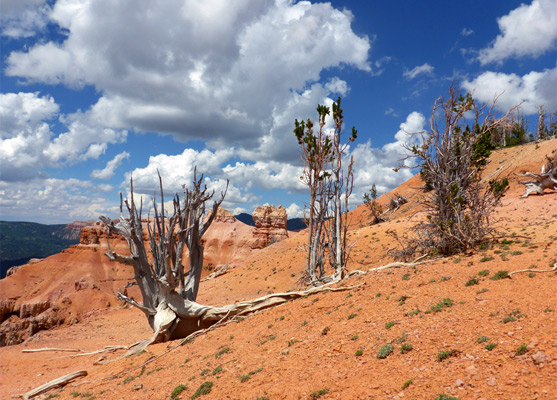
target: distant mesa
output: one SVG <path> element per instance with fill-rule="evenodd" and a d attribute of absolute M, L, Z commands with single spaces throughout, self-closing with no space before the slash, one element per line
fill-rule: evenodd
<path fill-rule="evenodd" d="M 0 237 L 2 244 L 0 248 L 0 279 L 5 278 L 7 270 L 15 266 L 19 266 L 28 263 L 31 258 L 44 258 L 58 253 L 68 247 L 79 242 L 82 228 L 94 222 L 95 221 L 77 221 L 67 224 L 46 225 L 37 223 L 27 222 L 0 221 Z"/>

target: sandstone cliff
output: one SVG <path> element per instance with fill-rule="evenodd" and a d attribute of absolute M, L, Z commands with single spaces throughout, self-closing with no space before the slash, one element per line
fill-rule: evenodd
<path fill-rule="evenodd" d="M 129 282 L 133 282 L 133 268 L 110 261 L 104 254 L 107 250 L 107 233 L 103 223 L 93 221 L 86 226 L 80 228 L 80 243 L 72 246 L 59 253 L 41 260 L 36 260 L 17 268 L 5 279 L 0 280 L 0 346 L 20 343 L 41 330 L 48 329 L 63 324 L 72 324 L 78 321 L 83 314 L 93 310 L 121 305 L 114 295 Z M 232 268 L 245 260 L 254 249 L 260 249 L 286 236 L 285 224 L 286 213 L 282 218 L 280 211 L 264 212 L 258 220 L 259 228 L 254 228 L 236 220 L 230 212 L 221 208 L 203 239 L 205 251 L 203 276 L 224 265 Z M 112 234 L 109 238 L 111 249 L 123 254 L 129 254 L 125 240 Z M 129 294 L 138 300 L 142 297 L 136 287 L 128 289 Z M 147 244 L 147 220 L 144 219 L 144 240 Z"/>
<path fill-rule="evenodd" d="M 287 214 L 285 209 L 281 206 L 276 207 L 273 205 L 265 205 L 257 208 L 252 215 L 255 225 L 255 236 L 264 248 L 269 245 L 283 240 L 288 237 L 287 226 Z"/>

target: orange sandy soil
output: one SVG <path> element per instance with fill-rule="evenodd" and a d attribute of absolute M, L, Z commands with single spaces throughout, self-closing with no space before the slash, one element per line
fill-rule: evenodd
<path fill-rule="evenodd" d="M 557 272 L 517 273 L 510 279 L 490 280 L 497 271 L 531 268 L 546 270 L 557 261 L 557 192 L 521 199 L 524 187 L 511 178 L 511 188 L 498 211 L 499 243 L 490 248 L 410 267 L 389 269 L 347 279 L 341 285 L 361 285 L 356 289 L 312 295 L 219 327 L 181 346 L 179 341 L 153 345 L 137 357 L 115 360 L 124 352 L 104 353 L 111 364 L 94 365 L 100 354 L 72 358 L 68 352 L 21 353 L 23 349 L 52 348 L 73 348 L 88 352 L 114 345 L 128 345 L 152 335 L 142 313 L 135 309 L 106 308 L 93 310 L 77 324 L 38 333 L 23 344 L 0 348 L 0 398 L 15 398 L 33 388 L 68 373 L 84 369 L 89 375 L 41 397 L 65 399 L 167 399 L 180 383 L 188 387 L 176 398 L 189 400 L 203 382 L 213 381 L 212 392 L 199 398 L 218 399 L 309 399 L 314 392 L 327 389 L 320 399 L 435 399 L 441 392 L 461 399 L 557 399 Z M 281 291 L 294 290 L 304 264 L 304 253 L 296 247 L 306 239 L 303 232 L 248 256 L 244 264 L 215 279 L 202 283 L 199 301 L 204 304 L 219 305 Z M 391 262 L 385 251 L 397 245 L 385 230 L 410 231 L 415 219 L 418 181 L 414 178 L 396 190 L 411 200 L 384 224 L 368 227 L 369 214 L 362 206 L 352 212 L 354 249 L 349 269 L 366 270 Z M 485 177 L 510 176 L 513 172 L 539 171 L 544 155 L 557 147 L 557 140 L 494 152 Z M 377 359 L 379 348 L 391 343 L 395 350 L 385 359 Z M 436 312 L 427 311 L 443 299 L 452 299 L 453 305 Z M 451 357 L 438 362 L 438 352 L 455 350 Z M 520 345 L 527 345 L 526 355 L 515 355 Z M 411 344 L 412 350 L 402 355 L 402 343 Z M 471 278 L 478 278 L 478 284 L 465 286 Z M 514 315 L 515 321 L 504 323 L 503 318 Z M 158 359 L 148 362 L 168 349 L 173 349 Z M 487 336 L 489 341 L 478 343 L 480 336 Z M 483 270 L 489 271 L 488 276 L 478 275 Z M 486 349 L 487 344 L 496 345 L 491 351 Z"/>

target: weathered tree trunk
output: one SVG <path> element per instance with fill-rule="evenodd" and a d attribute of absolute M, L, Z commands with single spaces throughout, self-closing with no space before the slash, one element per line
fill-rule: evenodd
<path fill-rule="evenodd" d="M 539 140 L 544 139 L 546 135 L 545 118 L 545 113 L 544 109 L 542 105 L 541 105 L 539 106 L 538 107 L 538 122 L 536 138 Z"/>
<path fill-rule="evenodd" d="M 174 215 L 167 219 L 163 208 L 164 200 L 162 182 L 159 174 L 161 197 L 161 211 L 158 210 L 156 200 L 153 200 L 154 220 L 148 219 L 146 223 L 153 263 L 148 258 L 143 238 L 142 211 L 142 203 L 137 209 L 133 192 L 133 180 L 131 184 L 131 199 L 123 201 L 121 197 L 120 218 L 117 222 L 103 216 L 99 217 L 105 224 L 109 234 L 114 233 L 123 237 L 128 243 L 131 255 L 127 256 L 116 253 L 109 248 L 106 254 L 110 260 L 127 264 L 133 266 L 136 281 L 142 296 L 142 304 L 120 292 L 117 296 L 122 300 L 131 304 L 144 312 L 154 333 L 152 338 L 131 349 L 127 354 L 135 354 L 151 343 L 167 341 L 173 339 L 183 338 L 197 331 L 208 328 L 220 321 L 236 316 L 245 315 L 283 303 L 289 300 L 324 290 L 341 290 L 328 288 L 313 288 L 302 292 L 280 293 L 268 295 L 257 299 L 220 307 L 205 306 L 196 302 L 203 263 L 203 249 L 201 239 L 211 224 L 224 197 L 226 192 L 213 205 L 211 214 L 205 218 L 205 202 L 213 197 L 214 193 L 207 193 L 207 187 L 201 188 L 203 176 L 198 180 L 194 177 L 193 190 L 184 190 L 184 197 L 181 203 L 177 194 L 174 199 Z M 188 247 L 190 266 L 186 274 L 182 262 L 184 246 Z M 124 203 L 130 216 L 124 219 L 123 210 Z"/>
<path fill-rule="evenodd" d="M 525 198 L 534 193 L 541 195 L 543 195 L 545 189 L 557 190 L 557 150 L 554 150 L 551 156 L 547 156 L 547 162 L 542 166 L 540 174 L 528 172 L 524 174 L 515 174 L 519 176 L 532 178 L 535 180 L 523 182 L 517 182 L 526 186 L 526 191 L 522 197 Z"/>
<path fill-rule="evenodd" d="M 142 203 L 138 211 L 135 203 L 133 189 L 133 180 L 131 184 L 131 200 L 121 201 L 120 220 L 116 222 L 106 217 L 99 217 L 105 224 L 109 233 L 115 233 L 125 238 L 130 250 L 130 257 L 115 253 L 109 248 L 106 254 L 111 260 L 133 265 L 135 278 L 142 296 L 142 305 L 120 292 L 118 298 L 135 306 L 144 312 L 154 332 L 151 342 L 164 341 L 186 335 L 209 326 L 213 323 L 203 317 L 209 308 L 196 303 L 203 262 L 203 249 L 201 238 L 212 223 L 218 208 L 224 199 L 225 192 L 219 201 L 214 202 L 212 212 L 204 221 L 206 203 L 215 193 L 207 193 L 207 187 L 201 188 L 203 176 L 198 180 L 195 176 L 193 190 L 184 190 L 184 197 L 181 203 L 177 194 L 174 199 L 174 215 L 167 219 L 165 215 L 162 180 L 159 174 L 161 197 L 161 209 L 159 213 L 156 200 L 153 200 L 154 220 L 147 219 L 147 228 L 153 263 L 149 262 L 143 238 Z M 188 246 L 189 256 L 189 271 L 185 274 L 182 260 L 184 245 Z M 129 215 L 127 219 L 123 216 L 123 204 L 125 204 Z"/>

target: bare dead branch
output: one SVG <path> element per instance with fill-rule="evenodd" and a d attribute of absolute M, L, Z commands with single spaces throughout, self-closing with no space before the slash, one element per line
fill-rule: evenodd
<path fill-rule="evenodd" d="M 87 371 L 82 370 L 72 373 L 68 374 L 56 379 L 51 381 L 32 390 L 28 392 L 23 395 L 24 400 L 31 399 L 52 389 L 64 386 L 73 380 L 80 377 L 87 376 Z"/>
<path fill-rule="evenodd" d="M 537 273 L 541 273 L 552 272 L 557 271 L 557 259 L 553 267 L 550 269 L 546 270 L 530 269 L 526 269 L 509 272 L 509 277 L 513 277 L 511 276 L 518 273 L 530 272 Z"/>

